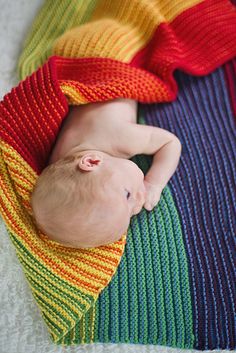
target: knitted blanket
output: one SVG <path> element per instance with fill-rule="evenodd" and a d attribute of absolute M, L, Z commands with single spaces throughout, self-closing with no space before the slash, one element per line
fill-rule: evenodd
<path fill-rule="evenodd" d="M 63 1 L 46 1 L 34 23 L 19 62 L 19 71 L 22 81 L 0 102 L 0 209 L 20 261 L 54 342 L 65 345 L 94 342 L 122 342 L 169 345 L 175 347 L 204 349 L 225 348 L 233 349 L 236 345 L 235 304 L 236 293 L 235 256 L 235 145 L 234 124 L 236 89 L 236 11 L 232 2 L 223 0 L 153 1 L 146 0 Z M 160 202 L 151 213 L 144 210 L 132 219 L 128 232 L 116 243 L 92 249 L 68 249 L 48 239 L 34 224 L 29 201 L 32 190 L 38 176 L 46 165 L 62 123 L 68 111 L 68 104 L 82 104 L 113 99 L 121 97 L 139 100 L 139 122 L 159 126 L 170 130 L 180 138 L 183 148 L 179 167 L 163 192 Z M 150 158 L 138 156 L 134 159 L 145 172 L 150 165 Z M 198 78 L 179 72 L 173 73 L 176 68 L 194 76 L 209 75 Z"/>

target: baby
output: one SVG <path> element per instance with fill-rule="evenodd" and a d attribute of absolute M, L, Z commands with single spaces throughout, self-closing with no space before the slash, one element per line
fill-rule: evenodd
<path fill-rule="evenodd" d="M 31 202 L 33 213 L 37 226 L 52 239 L 67 246 L 84 248 L 95 247 L 115 242 L 120 239 L 127 230 L 132 216 L 138 214 L 143 207 L 147 210 L 152 210 L 159 200 L 163 189 L 175 171 L 178 164 L 181 152 L 181 143 L 175 135 L 161 128 L 137 124 L 137 102 L 130 99 L 116 99 L 102 103 L 92 103 L 84 105 L 70 107 L 70 111 L 61 129 L 47 167 L 39 177 L 33 191 Z M 128 159 L 137 154 L 154 155 L 151 167 L 145 176 L 139 167 L 133 162 Z"/>

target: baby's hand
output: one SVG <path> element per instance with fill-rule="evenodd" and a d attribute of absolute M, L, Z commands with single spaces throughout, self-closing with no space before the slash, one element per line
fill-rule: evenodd
<path fill-rule="evenodd" d="M 144 180 L 144 183 L 146 191 L 146 196 L 145 200 L 144 207 L 146 210 L 151 211 L 158 203 L 160 199 L 162 191 L 164 187 L 162 186 L 152 184 Z"/>

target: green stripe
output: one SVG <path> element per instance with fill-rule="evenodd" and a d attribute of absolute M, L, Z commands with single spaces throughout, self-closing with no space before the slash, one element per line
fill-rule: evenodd
<path fill-rule="evenodd" d="M 95 342 L 107 342 L 107 337 L 110 333 L 110 342 L 126 342 L 146 344 L 159 344 L 182 348 L 189 348 L 193 347 L 192 311 L 187 262 L 180 225 L 176 218 L 177 214 L 169 188 L 165 187 L 158 207 L 152 212 L 143 211 L 132 220 L 127 239 L 126 249 L 117 272 L 108 287 L 104 290 L 96 303 L 97 316 L 95 327 Z M 136 305 L 132 306 L 131 294 L 135 297 Z M 121 290 L 122 282 L 126 286 L 126 290 Z M 105 321 L 106 305 L 109 310 Z M 113 284 L 119 280 L 119 286 Z M 111 323 L 111 327 L 107 327 L 107 323 Z"/>
<path fill-rule="evenodd" d="M 18 62 L 18 75 L 21 80 L 34 71 L 45 62 L 52 53 L 52 48 L 57 38 L 59 38 L 66 30 L 87 22 L 92 14 L 97 1 L 87 0 L 87 6 L 85 6 L 85 11 L 82 15 L 79 9 L 79 5 L 82 5 L 82 0 L 54 0 L 56 1 L 47 0 L 42 7 L 35 19 L 31 29 L 25 41 L 23 50 Z"/>
<path fill-rule="evenodd" d="M 128 285 L 126 284 L 130 283 L 128 281 L 129 279 L 128 274 L 127 259 L 128 258 L 124 257 L 123 261 L 121 261 L 120 265 L 123 276 L 118 276 L 119 280 L 118 286 L 119 286 L 121 296 L 127 299 L 120 306 L 120 312 L 122 319 L 123 322 L 120 322 L 120 332 L 122 339 L 122 341 L 127 342 L 129 341 L 129 312 L 130 292 L 129 294 L 130 289 Z M 116 332 L 116 342 L 118 337 L 119 332 Z M 110 295 L 112 298 L 112 293 Z M 119 306 L 119 301 L 118 304 Z"/>
<path fill-rule="evenodd" d="M 179 274 L 180 278 L 179 283 L 179 287 L 180 293 L 178 298 L 186 297 L 183 303 L 183 316 L 182 323 L 185 327 L 185 331 L 183 331 L 182 341 L 176 343 L 180 347 L 186 340 L 186 348 L 190 348 L 193 346 L 194 338 L 193 333 L 185 337 L 185 332 L 191 333 L 193 326 L 193 319 L 192 315 L 187 315 L 192 309 L 190 290 L 190 285 L 188 273 L 188 262 L 184 244 L 182 236 L 176 237 L 174 235 L 175 244 L 177 253 L 176 255 L 178 260 L 179 268 Z M 170 191 L 166 196 L 168 203 L 173 202 L 173 207 L 169 208 L 170 216 L 172 220 L 173 232 L 175 235 L 180 228 L 181 230 L 181 225 L 179 216 L 173 200 Z M 175 314 L 178 315 L 178 313 Z"/>
<path fill-rule="evenodd" d="M 102 299 L 100 302 L 100 313 L 103 313 L 104 313 L 105 319 L 103 322 L 100 322 L 100 332 L 104 331 L 103 330 L 104 325 L 104 321 L 106 324 L 104 332 L 108 327 L 108 324 L 110 324 L 110 334 L 108 338 L 108 334 L 105 335 L 106 339 L 106 342 L 109 342 L 109 338 L 114 341 L 119 341 L 119 333 L 120 329 L 119 327 L 120 321 L 118 315 L 111 315 L 110 309 L 108 313 L 109 317 L 109 322 L 106 322 L 106 312 L 107 305 L 106 298 L 109 298 L 109 303 L 110 307 L 113 307 L 118 308 L 119 306 L 119 295 L 120 289 L 119 276 L 116 276 L 112 282 L 111 281 L 110 286 L 105 289 L 104 292 Z M 112 297 L 111 293 L 115 293 Z M 105 309 L 102 308 L 103 305 Z M 101 314 L 100 315 L 101 318 Z"/>
<path fill-rule="evenodd" d="M 172 285 L 171 270 L 171 261 L 170 263 L 171 250 L 167 241 L 169 235 L 166 228 L 165 220 L 162 213 L 162 209 L 161 205 L 164 201 L 160 203 L 158 210 L 158 215 L 159 223 L 158 221 L 160 238 L 159 239 L 161 259 L 163 279 L 164 286 L 164 290 L 167 295 L 165 295 L 166 325 L 167 330 L 165 340 L 169 346 L 171 341 L 173 346 L 177 345 L 176 344 L 175 318 L 174 316 L 174 294 Z"/>

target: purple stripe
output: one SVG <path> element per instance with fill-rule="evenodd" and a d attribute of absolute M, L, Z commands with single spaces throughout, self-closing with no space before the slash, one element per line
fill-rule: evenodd
<path fill-rule="evenodd" d="M 226 82 L 227 80 L 229 94 L 231 98 L 232 109 L 234 113 L 234 114 L 236 118 L 236 82 L 234 79 L 236 72 L 236 57 L 235 59 L 225 65 L 225 70 Z"/>
<path fill-rule="evenodd" d="M 235 308 L 236 292 L 235 285 L 236 281 L 235 240 L 236 227 L 235 220 L 236 209 L 235 190 L 235 154 L 236 148 L 233 117 L 223 69 L 221 68 L 207 77 L 195 78 L 176 71 L 175 75 L 179 86 L 178 98 L 174 103 L 162 104 L 143 105 L 146 120 L 148 124 L 156 125 L 173 132 L 179 137 L 182 143 L 182 154 L 179 167 L 169 183 L 174 196 L 181 219 L 189 261 L 194 317 L 194 332 L 196 340 L 195 345 L 196 349 L 234 349 L 236 345 L 235 332 Z"/>

